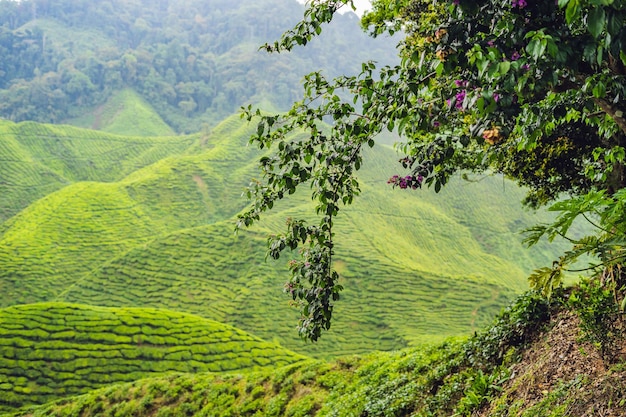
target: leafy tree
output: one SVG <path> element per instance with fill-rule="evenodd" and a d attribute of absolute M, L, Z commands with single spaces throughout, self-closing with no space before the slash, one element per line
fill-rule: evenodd
<path fill-rule="evenodd" d="M 403 29 L 405 37 L 398 47 L 402 60 L 398 66 L 377 69 L 374 63 L 363 63 L 361 74 L 328 80 L 320 73 L 309 74 L 304 81 L 304 97 L 285 114 L 267 116 L 249 106 L 243 116 L 259 121 L 257 132 L 250 140 L 263 148 L 274 148 L 274 153 L 260 160 L 264 180 L 251 184 L 248 194 L 254 201 L 252 208 L 240 217 L 239 226 L 249 226 L 276 202 L 308 182 L 320 221 L 315 225 L 291 218 L 286 232 L 269 240 L 269 255 L 278 259 L 285 249 L 300 248 L 301 258 L 290 261 L 291 277 L 285 288 L 301 309 L 300 335 L 315 341 L 330 326 L 333 308 L 341 290 L 336 272 L 332 269 L 334 220 L 343 205 L 350 204 L 360 189 L 355 175 L 361 166 L 363 147 L 374 145 L 376 135 L 386 128 L 403 136 L 401 172 L 388 180 L 392 186 L 409 190 L 429 186 L 439 191 L 454 174 L 501 173 L 530 188 L 525 204 L 536 207 L 550 203 L 559 215 L 553 224 L 539 225 L 529 231 L 527 242 L 532 244 L 545 235 L 551 240 L 559 235 L 571 241 L 573 247 L 551 266 L 538 270 L 530 278 L 531 284 L 548 295 L 561 284 L 562 276 L 581 255 L 591 255 L 598 260 L 586 269 L 615 293 L 616 300 L 623 298 L 626 220 L 625 158 L 626 120 L 626 0 L 378 0 L 363 22 L 374 36 Z M 309 42 L 343 5 L 353 6 L 351 0 L 309 1 L 303 20 L 265 50 L 281 53 Z M 595 234 L 576 239 L 568 231 L 578 217 L 598 227 Z M 288 141 L 288 132 L 306 130 L 306 140 Z M 324 121 L 332 123 L 330 128 L 321 127 Z"/>

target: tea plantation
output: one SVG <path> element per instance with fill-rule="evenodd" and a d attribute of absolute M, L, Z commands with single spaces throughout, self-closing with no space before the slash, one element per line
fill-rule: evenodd
<path fill-rule="evenodd" d="M 0 411 L 9 411 L 28 404 L 40 404 L 65 396 L 86 392 L 100 386 L 174 372 L 180 373 L 249 371 L 264 368 L 273 368 L 301 361 L 305 358 L 273 343 L 266 342 L 236 328 L 192 315 L 154 309 L 134 308 L 107 308 L 61 303 L 44 303 L 11 307 L 0 310 Z"/>
<path fill-rule="evenodd" d="M 265 236 L 282 231 L 286 217 L 313 212 L 309 198 L 302 193 L 278 204 L 256 229 L 233 236 L 235 217 L 248 203 L 241 193 L 257 172 L 258 150 L 246 144 L 254 127 L 233 116 L 209 131 L 194 135 L 156 138 L 114 135 L 66 126 L 0 122 L 5 133 L 0 138 L 7 160 L 15 160 L 14 181 L 3 184 L 6 219 L 0 226 L 0 306 L 51 301 L 63 301 L 114 307 L 156 307 L 191 313 L 238 327 L 268 340 L 276 340 L 293 350 L 320 357 L 402 348 L 471 332 L 487 323 L 506 301 L 526 287 L 525 277 L 531 268 L 551 262 L 551 252 L 542 248 L 529 253 L 520 243 L 519 229 L 546 218 L 545 213 L 522 212 L 517 205 L 524 192 L 496 177 L 479 178 L 476 182 L 457 181 L 437 196 L 429 190 L 402 192 L 386 185 L 396 154 L 386 145 L 369 151 L 360 174 L 363 195 L 337 219 L 337 266 L 346 289 L 338 305 L 334 328 L 317 344 L 303 344 L 293 330 L 298 318 L 282 290 L 287 275 L 286 260 L 265 263 Z M 22 175 L 33 187 L 18 186 Z"/>
<path fill-rule="evenodd" d="M 45 125 L 31 122 L 15 123 L 0 119 L 0 179 L 0 221 L 5 221 L 35 201 L 53 192 L 78 181 L 91 181 L 110 182 L 120 180 L 132 172 L 166 157 L 183 153 L 193 144 L 199 140 L 197 136 L 155 137 L 119 136 L 68 126 Z"/>

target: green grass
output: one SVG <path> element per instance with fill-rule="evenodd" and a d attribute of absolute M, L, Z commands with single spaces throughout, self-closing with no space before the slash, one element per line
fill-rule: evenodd
<path fill-rule="evenodd" d="M 25 405 L 39 404 L 63 397 L 86 392 L 104 385 L 132 381 L 147 377 L 171 373 L 250 371 L 295 363 L 305 358 L 272 343 L 266 342 L 236 328 L 192 315 L 147 308 L 107 308 L 61 303 L 45 303 L 11 307 L 0 310 L 0 411 L 10 411 Z"/>
<path fill-rule="evenodd" d="M 144 99 L 131 89 L 125 89 L 116 93 L 104 104 L 78 117 L 67 121 L 67 123 L 75 126 L 103 131 L 116 134 L 135 136 L 166 136 L 175 135 L 174 131 Z"/>
<path fill-rule="evenodd" d="M 304 192 L 278 204 L 257 228 L 234 237 L 234 216 L 248 204 L 241 191 L 257 173 L 256 162 L 259 152 L 246 144 L 253 128 L 234 115 L 209 132 L 186 137 L 147 138 L 119 136 L 64 126 L 2 124 L 13 135 L 5 141 L 14 154 L 20 153 L 26 167 L 42 166 L 69 182 L 66 186 L 37 199 L 33 193 L 21 203 L 28 206 L 0 226 L 0 306 L 45 301 L 66 301 L 108 306 L 165 307 L 228 323 L 307 354 L 323 357 L 411 346 L 471 332 L 487 323 L 512 296 L 526 288 L 525 278 L 531 267 L 550 263 L 552 254 L 543 248 L 528 253 L 520 244 L 519 228 L 547 218 L 520 211 L 518 204 L 524 192 L 494 176 L 472 184 L 457 179 L 444 192 L 391 190 L 386 181 L 397 157 L 392 149 L 383 146 L 369 152 L 361 174 L 363 195 L 338 220 L 336 266 L 346 289 L 337 307 L 333 328 L 318 345 L 299 342 L 294 329 L 297 317 L 281 290 L 288 274 L 285 260 L 264 263 L 266 234 L 283 231 L 286 216 L 311 216 L 312 204 Z"/>

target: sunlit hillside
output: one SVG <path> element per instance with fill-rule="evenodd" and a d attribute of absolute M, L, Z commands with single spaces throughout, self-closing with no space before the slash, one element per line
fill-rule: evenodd
<path fill-rule="evenodd" d="M 27 191 L 14 184 L 4 184 L 8 219 L 0 226 L 0 305 L 52 301 L 65 301 L 114 307 L 149 306 L 187 312 L 231 324 L 297 351 L 324 357 L 381 349 L 388 350 L 471 332 L 485 324 L 512 296 L 526 288 L 526 276 L 532 267 L 550 262 L 552 253 L 542 248 L 529 252 L 520 245 L 520 228 L 546 218 L 517 208 L 524 192 L 499 178 L 487 177 L 473 183 L 459 180 L 439 196 L 428 190 L 404 191 L 391 189 L 386 183 L 396 153 L 385 145 L 368 152 L 361 176 L 363 195 L 337 220 L 337 266 L 346 289 L 337 307 L 334 327 L 318 344 L 302 343 L 293 329 L 298 319 L 281 290 L 287 277 L 286 260 L 265 262 L 265 236 L 282 231 L 287 216 L 312 214 L 310 199 L 302 193 L 278 205 L 257 228 L 234 235 L 235 217 L 248 203 L 241 193 L 256 174 L 259 151 L 246 144 L 254 127 L 233 116 L 210 131 L 191 136 L 151 137 L 127 137 L 69 127 L 3 122 L 5 148 L 22 174 L 41 186 Z M 51 175 L 35 175 L 43 169 Z"/>
<path fill-rule="evenodd" d="M 26 405 L 43 403 L 63 397 L 86 392 L 105 385 L 171 373 L 226 372 L 241 372 L 278 367 L 302 361 L 304 357 L 229 326 L 192 315 L 154 309 L 126 308 L 111 309 L 73 304 L 45 303 L 0 309 L 0 412 L 7 411 Z"/>

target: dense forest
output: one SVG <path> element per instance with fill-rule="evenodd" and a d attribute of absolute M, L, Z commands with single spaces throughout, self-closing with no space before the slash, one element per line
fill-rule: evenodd
<path fill-rule="evenodd" d="M 65 122 L 106 101 L 114 91 L 130 87 L 151 103 L 168 124 L 179 132 L 199 131 L 203 124 L 213 125 L 249 102 L 264 103 L 268 107 L 284 109 L 301 95 L 300 80 L 312 69 L 322 68 L 331 76 L 358 71 L 363 60 L 372 59 L 388 62 L 394 59 L 393 39 L 370 39 L 359 29 L 357 16 L 351 13 L 341 15 L 325 34 L 308 48 L 289 55 L 271 56 L 258 49 L 265 42 L 272 41 L 302 17 L 303 6 L 292 0 L 260 0 L 252 3 L 241 0 L 176 1 L 118 0 L 93 2 L 85 0 L 32 0 L 24 1 L 0 0 L 0 116 L 15 121 L 32 120 L 55 123 Z M 363 48 L 352 48 L 359 43 Z"/>

